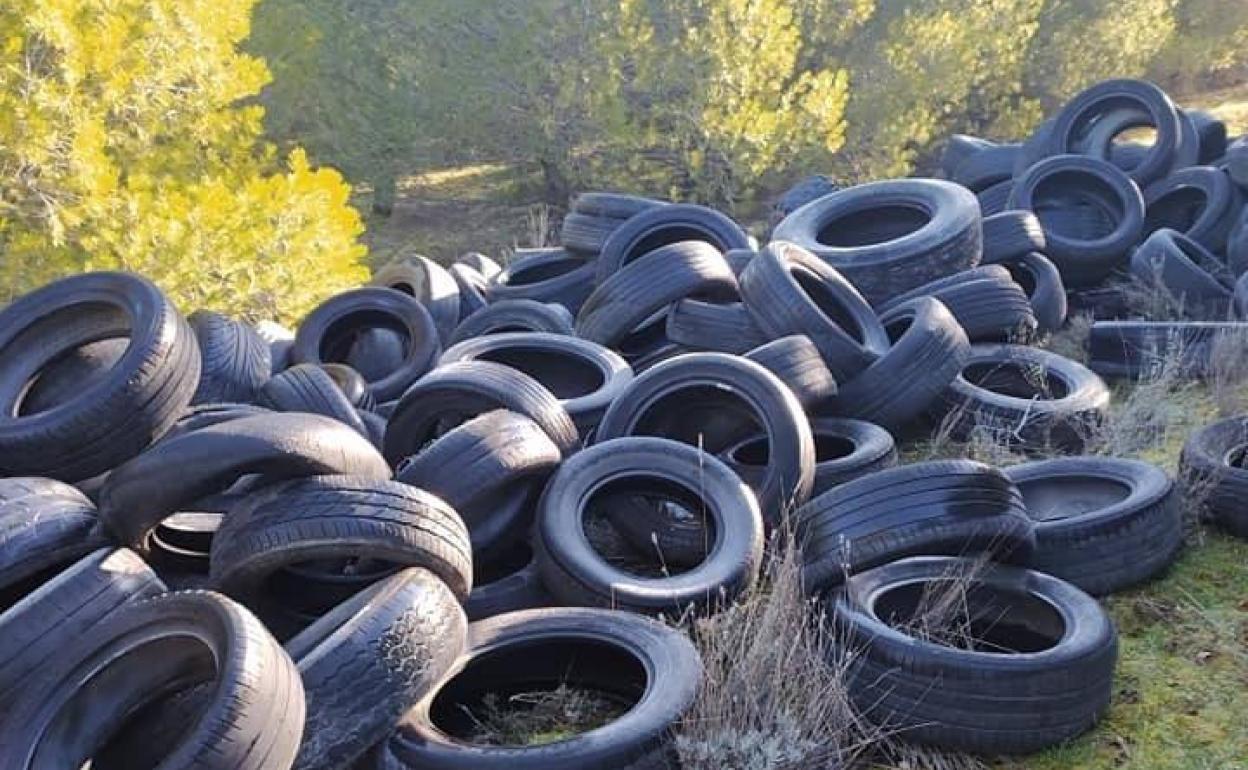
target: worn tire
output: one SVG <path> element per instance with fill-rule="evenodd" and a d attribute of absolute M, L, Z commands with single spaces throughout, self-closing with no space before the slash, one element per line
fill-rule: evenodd
<path fill-rule="evenodd" d="M 739 302 L 719 304 L 688 298 L 675 303 L 667 315 L 665 331 L 667 339 L 676 344 L 693 351 L 706 351 L 742 354 L 751 349 L 767 343 L 769 338 L 761 330 L 744 304 Z"/>
<path fill-rule="evenodd" d="M 262 388 L 257 399 L 260 405 L 277 412 L 316 414 L 342 423 L 363 436 L 367 436 L 367 431 L 350 399 L 338 386 L 333 377 L 320 366 L 313 364 L 297 364 L 270 379 Z"/>
<path fill-rule="evenodd" d="M 98 521 L 95 505 L 76 488 L 49 478 L 0 478 L 0 613 L 37 588 L 53 574 L 107 543 Z"/>
<path fill-rule="evenodd" d="M 253 401 L 260 388 L 271 377 L 272 363 L 270 347 L 251 327 L 218 313 L 202 310 L 191 314 L 187 319 L 197 338 L 201 356 L 201 374 L 199 384 L 191 400 L 192 404 L 237 402 L 246 403 Z"/>
<path fill-rule="evenodd" d="M 1229 235 L 1244 206 L 1244 195 L 1221 169 L 1207 166 L 1195 166 L 1179 170 L 1143 189 L 1145 208 L 1144 232 L 1146 236 L 1165 228 L 1180 232 L 1215 253 L 1225 253 Z"/>
<path fill-rule="evenodd" d="M 971 342 L 1028 341 L 1035 335 L 1038 325 L 1030 300 L 1006 268 L 995 265 L 984 265 L 967 272 L 946 278 L 899 296 L 880 307 L 879 311 L 882 316 L 908 301 L 923 296 L 932 297 L 944 304 L 961 326 Z"/>
<path fill-rule="evenodd" d="M 460 307 L 459 318 L 456 327 L 466 318 L 489 304 L 487 296 L 489 289 L 489 280 L 480 273 L 465 265 L 456 263 L 450 266 L 448 271 L 454 279 L 459 290 Z"/>
<path fill-rule="evenodd" d="M 526 542 L 521 542 L 487 564 L 474 562 L 474 589 L 463 605 L 468 619 L 473 622 L 506 613 L 529 609 L 554 606 L 557 602 L 544 587 L 531 546 Z"/>
<path fill-rule="evenodd" d="M 1195 312 L 1206 317 L 1226 317 L 1233 298 L 1234 277 L 1226 265 L 1198 242 L 1174 230 L 1161 228 L 1148 237 L 1135 251 L 1131 258 L 1130 269 L 1132 276 L 1143 285 L 1161 290 L 1181 304 L 1185 311 Z"/>
<path fill-rule="evenodd" d="M 732 249 L 746 249 L 751 247 L 748 236 L 733 220 L 716 210 L 692 204 L 674 204 L 651 208 L 630 218 L 607 238 L 596 261 L 595 280 L 600 285 L 628 265 L 662 247 L 689 241 L 704 242 L 721 254 Z"/>
<path fill-rule="evenodd" d="M 1194 432 L 1185 443 L 1181 456 L 1180 471 L 1186 487 L 1186 493 L 1204 507 L 1214 523 L 1224 530 L 1240 538 L 1248 538 L 1248 513 L 1242 504 L 1248 494 L 1248 417 L 1240 416 L 1220 421 Z"/>
<path fill-rule="evenodd" d="M 1055 332 L 1063 327 L 1069 313 L 1067 292 L 1059 270 L 1053 262 L 1039 253 L 1030 253 L 1000 263 L 1010 274 L 1027 296 L 1037 323 L 1037 330 L 1045 334 Z"/>
<path fill-rule="evenodd" d="M 1172 373 L 1187 378 L 1204 379 L 1217 375 L 1219 363 L 1215 356 L 1221 339 L 1239 340 L 1248 334 L 1248 323 L 1237 322 L 1129 321 L 1097 321 L 1092 326 L 1088 345 L 1091 369 L 1104 377 L 1114 379 L 1137 379 L 1153 377 L 1168 368 Z"/>
<path fill-rule="evenodd" d="M 500 300 L 464 319 L 450 340 L 452 345 L 474 338 L 490 334 L 527 331 L 569 335 L 573 334 L 574 318 L 563 305 L 539 302 L 535 300 L 521 299 L 517 300 Z"/>
<path fill-rule="evenodd" d="M 792 392 L 804 410 L 810 410 L 835 396 L 837 392 L 837 382 L 825 363 L 818 349 L 806 335 L 788 335 L 748 351 L 743 357 L 761 365 L 777 376 Z"/>
<path fill-rule="evenodd" d="M 518 250 L 503 271 L 491 279 L 488 296 L 491 303 L 509 300 L 525 299 L 562 305 L 575 317 L 595 287 L 595 263 L 558 248 Z"/>
<path fill-rule="evenodd" d="M 1008 262 L 1033 252 L 1045 253 L 1046 247 L 1045 235 L 1042 225 L 1033 212 L 1024 210 L 1010 210 L 983 218 L 983 254 L 982 263 L 987 264 L 996 264 Z"/>
<path fill-rule="evenodd" d="M 454 278 L 446 269 L 424 256 L 411 255 L 389 263 L 375 273 L 371 282 L 375 286 L 396 290 L 413 298 L 427 310 L 441 344 L 446 344 L 460 319 L 460 300 L 458 286 Z M 426 339 L 422 321 L 421 336 L 411 338 L 422 340 Z M 409 315 L 405 308 L 402 314 Z"/>
<path fill-rule="evenodd" d="M 377 401 L 367 382 L 360 373 L 348 365 L 332 363 L 320 365 L 320 368 L 328 374 L 338 389 L 357 412 L 366 411 L 371 411 L 377 407 Z"/>

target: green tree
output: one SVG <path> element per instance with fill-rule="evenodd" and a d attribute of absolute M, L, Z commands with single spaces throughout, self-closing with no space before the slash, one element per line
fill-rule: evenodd
<path fill-rule="evenodd" d="M 263 63 L 237 50 L 248 33 L 252 0 L 10 0 L 0 7 L 0 249 L 0 292 L 9 297 L 62 274 L 87 269 L 127 269 L 151 276 L 185 308 L 209 306 L 249 316 L 296 317 L 328 293 L 363 279 L 360 218 L 347 204 L 349 189 L 334 170 L 312 170 L 300 149 L 282 159 L 261 138 L 262 108 L 239 105 L 257 93 L 268 77 Z"/>

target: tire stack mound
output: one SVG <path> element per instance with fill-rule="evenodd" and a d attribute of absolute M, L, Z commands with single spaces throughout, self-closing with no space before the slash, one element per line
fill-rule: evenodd
<path fill-rule="evenodd" d="M 517 251 L 505 265 L 472 253 L 447 266 L 410 254 L 376 272 L 373 283 L 326 299 L 292 330 L 199 311 L 185 320 L 153 284 L 134 274 L 92 273 L 52 283 L 0 309 L 0 755 L 8 767 L 307 769 L 678 767 L 672 733 L 701 690 L 702 660 L 681 626 L 659 620 L 715 615 L 759 583 L 770 537 L 796 537 L 806 593 L 828 606 L 852 661 L 850 693 L 866 719 L 911 740 L 987 755 L 1033 752 L 1087 731 L 1108 709 L 1117 650 L 1116 630 L 1096 599 L 1161 575 L 1183 544 L 1173 482 L 1150 464 L 1085 454 L 1110 406 L 1105 376 L 1146 369 L 1121 320 L 1094 332 L 1092 370 L 1036 345 L 1066 323 L 1068 301 L 1103 296 L 1117 273 L 1141 270 L 1211 314 L 1232 307 L 1230 276 L 1248 267 L 1248 236 L 1232 151 L 1149 84 L 1113 80 L 1082 93 L 1032 139 L 1014 146 L 955 136 L 945 156 L 946 179 L 896 179 L 841 189 L 826 180 L 787 196 L 770 242 L 762 246 L 722 212 L 607 192 L 578 197 L 563 225 L 564 247 Z M 481 712 L 566 685 L 592 690 L 621 705 L 620 717 L 545 745 L 501 745 L 476 738 Z M 1240 418 L 1196 434 L 1184 454 L 1184 475 L 1210 486 L 1215 519 L 1241 536 L 1248 430 Z M 897 444 L 934 435 L 994 441 L 1037 459 L 1005 470 L 964 459 L 898 465 Z M 1158 132 L 1151 149 L 1116 143 L 1114 136 L 1145 124 Z"/>

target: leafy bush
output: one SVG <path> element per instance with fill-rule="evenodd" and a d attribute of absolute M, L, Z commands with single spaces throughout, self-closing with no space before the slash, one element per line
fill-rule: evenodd
<path fill-rule="evenodd" d="M 0 297 L 7 298 L 62 274 L 89 269 L 125 269 L 151 276 L 185 308 L 208 306 L 250 317 L 297 317 L 326 294 L 364 279 L 361 220 L 347 202 L 350 189 L 335 170 L 314 170 L 300 149 L 282 159 L 262 138 L 262 108 L 245 104 L 268 79 L 264 63 L 237 50 L 248 34 L 253 0 L 9 0 L 0 6 L 0 260 Z"/>

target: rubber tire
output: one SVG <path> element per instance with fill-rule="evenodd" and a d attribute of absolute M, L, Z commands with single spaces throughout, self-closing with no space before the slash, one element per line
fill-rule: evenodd
<path fill-rule="evenodd" d="M 888 338 L 875 313 L 862 296 L 837 270 L 803 248 L 782 242 L 773 242 L 755 257 L 741 275 L 741 294 L 748 309 L 761 329 L 772 337 L 805 334 L 819 349 L 829 370 L 838 382 L 847 381 L 863 371 L 889 348 Z"/>
<path fill-rule="evenodd" d="M 837 383 L 816 346 L 806 335 L 788 335 L 753 349 L 745 354 L 744 358 L 759 364 L 773 373 L 790 389 L 803 409 L 808 411 L 829 400 L 837 394 Z"/>
<path fill-rule="evenodd" d="M 62 640 L 68 643 L 54 666 L 49 667 L 0 724 L 0 749 L 11 767 L 32 770 L 80 767 L 135 708 L 151 700 L 154 693 L 175 692 L 197 682 L 191 677 L 212 677 L 214 668 L 191 656 L 184 660 L 167 649 L 174 639 L 202 654 L 206 647 L 217 670 L 211 701 L 184 730 L 171 754 L 163 758 L 162 767 L 261 770 L 291 766 L 298 750 L 305 718 L 304 692 L 294 663 L 256 618 L 236 603 L 211 592 L 183 592 L 159 596 L 127 607 L 105 618 L 87 637 Z"/>
<path fill-rule="evenodd" d="M 939 164 L 941 172 L 946 178 L 950 177 L 959 166 L 974 154 L 998 146 L 996 142 L 976 136 L 964 134 L 953 134 L 946 141 L 942 151 Z"/>
<path fill-rule="evenodd" d="M 1082 452 L 1091 437 L 1108 416 L 1110 394 L 1104 380 L 1081 364 L 1046 350 L 1024 346 L 1005 345 L 973 345 L 958 376 L 945 391 L 935 412 L 943 421 L 941 432 L 956 440 L 966 440 L 979 431 L 986 431 L 992 441 L 1029 451 Z M 985 377 L 1006 377 L 999 391 L 971 381 L 964 375 L 971 367 L 986 368 Z M 1028 373 L 1038 372 L 1047 379 L 1043 386 L 1028 380 Z M 1014 376 L 1016 369 L 1025 369 L 1020 382 Z M 1001 375 L 997 367 L 1010 366 Z M 1010 391 L 1027 390 L 1025 394 Z"/>
<path fill-rule="evenodd" d="M 794 512 L 795 527 L 802 553 L 802 579 L 805 592 L 814 597 L 836 589 L 850 576 L 908 556 L 960 556 L 982 554 L 993 560 L 1027 561 L 1035 548 L 1034 528 L 1019 490 L 1000 470 L 971 460 L 939 460 L 906 465 L 867 475 L 840 485 L 814 499 Z"/>
<path fill-rule="evenodd" d="M 76 488 L 49 478 L 0 478 L 0 613 L 12 605 L 17 599 L 36 589 L 49 571 L 61 568 L 107 544 L 97 517 L 95 505 Z"/>
<path fill-rule="evenodd" d="M 331 363 L 319 365 L 321 369 L 330 376 L 335 385 L 357 412 L 364 411 L 371 411 L 376 408 L 377 402 L 367 382 L 358 371 L 346 364 Z"/>
<path fill-rule="evenodd" d="M 1225 264 L 1198 242 L 1174 230 L 1160 229 L 1148 237 L 1135 251 L 1131 258 L 1130 269 L 1132 276 L 1144 286 L 1162 290 L 1181 304 L 1185 312 L 1189 311 L 1205 317 L 1226 317 L 1233 298 L 1234 277 Z"/>
<path fill-rule="evenodd" d="M 1048 258 L 1038 253 L 1030 253 L 1025 255 L 999 263 L 1009 271 L 1014 280 L 1026 293 L 1037 323 L 1037 331 L 1045 335 L 1063 328 L 1069 312 L 1067 293 L 1059 269 Z"/>
<path fill-rule="evenodd" d="M 104 378 L 126 351 L 128 341 L 124 338 L 100 340 L 71 350 L 44 368 L 30 387 L 21 402 L 21 414 L 31 414 L 46 411 L 71 400 L 84 390 Z"/>
<path fill-rule="evenodd" d="M 923 297 L 902 304 L 880 319 L 894 340 L 891 349 L 861 374 L 840 386 L 837 396 L 830 401 L 826 410 L 834 415 L 858 418 L 877 424 L 894 434 L 921 416 L 955 378 L 970 353 L 970 344 L 964 331 L 946 307 L 936 299 Z"/>
<path fill-rule="evenodd" d="M 438 576 L 461 601 L 472 591 L 471 546 L 466 526 L 455 511 L 438 497 L 400 482 L 344 476 L 319 476 L 281 482 L 251 495 L 227 515 L 212 543 L 211 578 L 223 593 L 263 604 L 266 578 L 281 569 L 309 561 L 359 557 L 406 566 L 424 567 Z"/>
<path fill-rule="evenodd" d="M 1145 208 L 1144 235 L 1150 235 L 1164 228 L 1178 231 L 1215 253 L 1225 253 L 1229 235 L 1244 206 L 1244 196 L 1226 174 L 1217 168 L 1206 166 L 1195 166 L 1179 170 L 1143 189 Z M 1199 203 L 1189 199 L 1193 192 L 1200 198 Z"/>
<path fill-rule="evenodd" d="M 721 254 L 732 249 L 746 249 L 751 247 L 748 236 L 740 226 L 724 214 L 713 209 L 691 204 L 673 204 L 651 208 L 633 216 L 611 234 L 603 246 L 595 265 L 595 280 L 599 286 L 625 267 L 661 248 L 683 242 L 703 242 Z"/>
<path fill-rule="evenodd" d="M 572 203 L 572 211 L 577 213 L 619 219 L 628 219 L 647 210 L 666 205 L 665 201 L 626 194 L 609 192 L 589 192 L 578 195 Z"/>
<path fill-rule="evenodd" d="M 909 292 L 880 307 L 881 316 L 887 314 L 897 305 L 919 296 L 929 296 L 942 302 L 962 327 L 971 342 L 1029 341 L 1034 337 L 1039 325 L 1028 297 L 1005 268 L 988 264 Z"/>
<path fill-rule="evenodd" d="M 868 183 L 830 194 L 797 210 L 778 225 L 772 236 L 773 241 L 788 241 L 813 253 L 843 274 L 872 305 L 952 273 L 973 267 L 980 261 L 982 246 L 981 212 L 973 194 L 963 186 L 941 180 L 911 179 Z M 856 228 L 841 224 L 838 232 L 867 243 L 838 246 L 824 244 L 819 237 L 846 218 L 866 218 L 873 211 L 877 220 Z M 888 225 L 910 226 L 908 222 L 898 223 L 890 212 L 899 207 L 925 213 L 926 223 L 897 236 L 887 230 Z"/>
<path fill-rule="evenodd" d="M 500 300 L 464 319 L 450 340 L 452 345 L 471 339 L 490 334 L 525 331 L 572 335 L 574 319 L 563 305 L 538 302 L 534 300 Z"/>
<path fill-rule="evenodd" d="M 881 427 L 864 421 L 844 418 L 819 417 L 811 419 L 811 426 L 816 445 L 815 479 L 812 498 L 851 480 L 896 466 L 898 459 L 894 437 Z M 721 454 L 721 459 L 748 483 L 760 471 L 757 464 L 747 462 L 737 455 L 766 437 L 758 435 L 748 438 Z M 836 455 L 828 458 L 821 449 L 825 446 L 831 447 L 831 442 L 835 442 L 838 450 L 844 450 L 848 445 L 848 451 L 838 451 Z"/>
<path fill-rule="evenodd" d="M 737 279 L 720 253 L 711 245 L 698 241 L 684 241 L 659 248 L 635 260 L 612 274 L 593 291 L 580 310 L 575 325 L 577 336 L 617 349 L 626 345 L 629 337 L 646 321 L 646 327 L 660 322 L 659 315 L 675 302 L 690 296 L 728 300 L 735 299 L 738 291 Z"/>
<path fill-rule="evenodd" d="M 1142 240 L 1144 223 L 1144 200 L 1140 190 L 1128 175 L 1105 161 L 1078 155 L 1060 155 L 1045 159 L 1027 169 L 1016 181 L 1009 202 L 1010 208 L 1031 210 L 1036 213 L 1044 229 L 1047 248 L 1045 253 L 1058 267 L 1065 282 L 1072 286 L 1089 286 L 1104 280 L 1115 268 L 1120 267 L 1129 251 Z M 1070 206 L 1070 198 L 1062 198 L 1059 208 L 1046 210 L 1046 202 L 1037 196 L 1045 183 L 1055 178 L 1067 180 L 1066 190 L 1075 189 L 1068 181 L 1077 176 L 1093 180 L 1085 189 L 1091 194 L 1098 185 L 1111 191 L 1116 200 L 1103 205 L 1115 206 L 1116 221 L 1113 231 L 1098 238 L 1090 239 L 1066 235 L 1058 216 Z"/>
<path fill-rule="evenodd" d="M 525 299 L 562 305 L 575 317 L 593 290 L 595 283 L 595 263 L 558 248 L 518 250 L 503 271 L 491 279 L 487 297 L 491 303 L 507 300 Z"/>
<path fill-rule="evenodd" d="M 769 337 L 761 331 L 743 303 L 717 304 L 689 298 L 676 302 L 666 316 L 666 337 L 672 342 L 690 350 L 742 354 L 769 341 Z"/>
<path fill-rule="evenodd" d="M 305 734 L 293 770 L 336 770 L 349 767 L 373 746 L 386 739 L 405 715 L 448 674 L 466 649 L 467 620 L 456 598 L 436 576 L 424 569 L 408 568 L 373 585 L 331 611 L 285 645 L 288 654 L 296 661 L 304 686 L 307 708 Z"/>
<path fill-rule="evenodd" d="M 1112 379 L 1139 379 L 1154 376 L 1166 366 L 1172 366 L 1176 375 L 1193 379 L 1204 379 L 1216 375 L 1218 363 L 1214 358 L 1217 340 L 1225 335 L 1242 336 L 1248 333 L 1248 324 L 1240 322 L 1199 322 L 1097 321 L 1092 326 L 1088 345 L 1091 369 L 1104 377 Z"/>
<path fill-rule="evenodd" d="M 296 364 L 270 379 L 260 391 L 258 401 L 260 405 L 277 412 L 316 414 L 342 423 L 363 436 L 367 436 L 367 431 L 348 396 L 340 389 L 331 375 L 317 364 Z"/>
<path fill-rule="evenodd" d="M 597 257 L 612 233 L 624 223 L 625 219 L 582 213 L 572 210 L 564 218 L 560 227 L 560 242 L 567 251 L 589 258 Z"/>
<path fill-rule="evenodd" d="M 400 329 L 407 337 L 400 366 L 368 381 L 375 397 L 379 402 L 396 398 L 434 366 L 442 350 L 440 339 L 449 338 L 454 326 L 444 331 L 434 317 L 417 301 L 393 289 L 363 288 L 342 293 L 330 298 L 310 313 L 300 325 L 292 355 L 294 362 L 316 364 L 334 362 L 351 363 L 353 349 L 357 357 L 368 355 L 368 348 L 356 349 L 356 344 L 363 344 L 360 335 L 373 329 Z M 372 366 L 356 367 L 367 378 Z M 342 339 L 345 332 L 350 332 L 350 338 Z M 458 304 L 454 316 L 458 321 Z"/>
<path fill-rule="evenodd" d="M 471 314 L 487 306 L 489 302 L 486 295 L 488 291 L 489 281 L 481 274 L 463 264 L 453 264 L 447 269 L 455 280 L 459 290 L 460 306 L 459 319 L 456 326 Z"/>
<path fill-rule="evenodd" d="M 491 279 L 501 271 L 502 267 L 493 259 L 478 252 L 468 252 L 456 259 L 454 264 L 464 265 L 478 273 L 488 280 Z"/>
<path fill-rule="evenodd" d="M 561 461 L 560 450 L 536 422 L 513 412 L 498 410 L 473 418 L 442 436 L 402 463 L 395 474 L 396 480 L 427 491 L 443 499 L 459 513 L 469 531 L 475 559 L 485 562 L 524 538 L 532 522 L 537 494 Z"/>
<path fill-rule="evenodd" d="M 672 731 L 694 702 L 703 676 L 701 659 L 691 642 L 678 630 L 639 616 L 594 609 L 539 609 L 501 615 L 469 626 L 469 649 L 457 670 L 411 712 L 390 740 L 376 751 L 373 766 L 379 770 L 577 770 L 588 768 L 617 768 L 627 770 L 668 766 Z M 552 743 L 519 747 L 472 744 L 452 737 L 434 723 L 431 713 L 439 700 L 454 705 L 492 690 L 519 691 L 551 687 L 566 680 L 637 699 L 636 705 L 620 718 L 604 726 Z M 646 674 L 646 681 L 631 681 L 622 673 L 633 668 L 593 664 L 592 650 L 608 647 L 633 659 Z M 566 661 L 540 654 L 542 643 L 578 642 L 590 656 L 589 664 L 570 667 Z M 523 656 L 523 665 L 504 665 L 476 669 L 508 648 Z"/>
<path fill-rule="evenodd" d="M 1033 252 L 1045 253 L 1047 245 L 1043 228 L 1039 220 L 1033 212 L 1024 210 L 1009 210 L 983 218 L 983 252 L 982 263 L 987 264 L 998 264 L 1012 261 Z"/>
<path fill-rule="evenodd" d="M 308 414 L 270 414 L 238 419 L 203 428 L 163 442 L 110 474 L 101 493 L 99 516 L 105 527 L 120 541 L 142 555 L 150 553 L 150 535 L 160 522 L 204 496 L 227 488 L 246 474 L 259 473 L 280 478 L 329 474 L 349 474 L 376 479 L 389 479 L 389 467 L 367 440 L 335 420 Z"/>
<path fill-rule="evenodd" d="M 979 192 L 995 184 L 1012 179 L 1014 170 L 1021 152 L 1021 144 L 996 144 L 972 153 L 953 170 L 950 180 L 966 187 L 974 192 Z"/>
<path fill-rule="evenodd" d="M 591 435 L 607 408 L 632 381 L 633 372 L 624 359 L 609 349 L 592 342 L 567 335 L 517 332 L 496 334 L 465 341 L 450 348 L 442 356 L 441 365 L 462 361 L 488 361 L 511 367 L 535 379 L 557 397 L 582 436 Z M 593 381 L 587 385 L 583 374 L 592 372 Z"/>
<path fill-rule="evenodd" d="M 191 404 L 235 402 L 247 403 L 254 400 L 258 391 L 270 377 L 272 368 L 270 347 L 251 327 L 218 313 L 200 310 L 193 313 L 187 319 L 197 338 L 201 356 L 201 376 Z"/>
<path fill-rule="evenodd" d="M 1014 187 L 1014 180 L 1010 179 L 993 185 L 976 195 L 982 217 L 991 217 L 1011 210 L 1010 202 Z"/>
<path fill-rule="evenodd" d="M 162 438 L 162 443 L 199 429 L 246 417 L 273 414 L 268 408 L 253 404 L 222 403 L 224 404 L 205 404 L 190 407 Z"/>
<path fill-rule="evenodd" d="M 458 285 L 453 277 L 447 270 L 428 258 L 420 255 L 410 255 L 387 264 L 374 274 L 371 283 L 375 286 L 398 291 L 413 298 L 426 309 L 436 331 L 437 338 L 442 345 L 446 344 L 460 320 L 460 301 Z M 428 347 L 424 340 L 428 339 L 423 320 L 417 322 L 420 328 L 419 336 L 409 333 L 412 339 L 421 340 L 421 348 Z M 410 311 L 404 308 L 399 311 L 404 321 L 410 316 Z"/>
<path fill-rule="evenodd" d="M 108 471 L 142 452 L 167 431 L 189 403 L 200 378 L 199 350 L 192 329 L 160 290 L 147 280 L 131 274 L 100 272 L 63 278 L 14 300 L 0 311 L 0 415 L 0 423 L 0 476 L 42 476 L 69 482 L 83 481 Z M 13 417 L 31 378 L 62 355 L 87 343 L 125 335 L 131 340 L 124 355 L 100 380 L 80 390 L 73 399 L 45 412 Z"/>
<path fill-rule="evenodd" d="M 122 606 L 164 593 L 165 586 L 147 565 L 131 551 L 104 547 L 91 552 L 70 564 L 21 600 L 0 612 L 0 695 L 10 708 L 32 682 L 37 681 L 49 667 L 57 665 L 63 653 L 60 643 L 93 634 L 97 625 Z"/>
<path fill-rule="evenodd" d="M 365 328 L 357 334 L 346 355 L 345 364 L 352 367 L 364 377 L 367 382 L 374 382 L 382 380 L 388 375 L 399 370 L 403 366 L 406 355 L 406 344 L 402 335 L 384 327 Z M 429 340 L 437 336 L 435 331 L 430 331 Z"/>
<path fill-rule="evenodd" d="M 477 621 L 515 611 L 553 606 L 557 603 L 542 584 L 536 560 L 529 545 L 524 542 L 523 549 L 526 558 L 520 567 L 494 579 L 486 580 L 481 577 L 481 562 L 473 562 L 479 572 L 474 574 L 474 589 L 463 606 L 469 621 Z"/>
<path fill-rule="evenodd" d="M 425 445 L 454 426 L 445 424 L 448 418 L 460 421 L 497 409 L 505 409 L 521 414 L 538 423 L 566 457 L 580 448 L 579 433 L 564 407 L 549 390 L 531 377 L 507 366 L 485 361 L 464 361 L 442 365 L 421 380 L 405 393 L 388 422 L 383 454 L 392 465 L 416 453 Z"/>
<path fill-rule="evenodd" d="M 1229 145 L 1228 138 L 1228 128 L 1226 123 L 1207 112 L 1200 110 L 1185 110 L 1186 113 L 1196 128 L 1199 139 L 1200 148 L 1198 163 L 1202 165 L 1208 165 L 1224 156 Z"/>
<path fill-rule="evenodd" d="M 730 602 L 756 582 L 763 554 L 764 525 L 755 500 L 727 465 L 689 445 L 654 437 L 628 437 L 600 442 L 564 462 L 549 482 L 539 504 L 534 549 L 544 585 L 558 600 L 572 606 L 593 606 L 648 613 L 704 612 Z M 635 488 L 657 483 L 665 488 L 678 487 L 702 510 L 714 520 L 715 538 L 704 561 L 686 572 L 666 578 L 641 578 L 611 565 L 591 544 L 585 532 L 585 506 L 603 484 L 632 478 Z"/>
<path fill-rule="evenodd" d="M 1162 469 L 1148 463 L 1127 459 L 1085 456 L 1037 461 L 1009 467 L 1004 472 L 1021 491 L 1029 514 L 1035 520 L 1036 548 L 1027 566 L 1066 581 L 1093 595 L 1106 595 L 1144 583 L 1164 571 L 1177 557 L 1184 541 L 1182 516 L 1173 483 Z M 1103 485 L 1126 486 L 1126 494 L 1114 500 L 1097 499 L 1096 492 L 1084 489 L 1089 480 L 1099 480 Z"/>
<path fill-rule="evenodd" d="M 1216 422 L 1191 434 L 1184 446 L 1180 462 L 1180 473 L 1190 496 L 1194 492 L 1214 523 L 1223 530 L 1237 537 L 1248 539 L 1248 514 L 1243 503 L 1248 492 L 1248 469 L 1245 465 L 1242 452 L 1248 444 L 1248 416 L 1238 416 Z"/>
<path fill-rule="evenodd" d="M 849 676 L 850 699 L 871 724 L 881 726 L 905 740 L 949 750 L 988 756 L 1027 754 L 1062 743 L 1090 729 L 1107 713 L 1113 691 L 1118 638 L 1112 620 L 1094 599 L 1064 581 L 1035 571 L 994 565 L 974 573 L 975 564 L 966 559 L 913 558 L 882 566 L 851 578 L 847 590 L 837 598 L 833 613 L 841 621 L 845 648 L 859 651 Z M 1066 621 L 1066 631 L 1059 642 L 1049 649 L 1027 654 L 970 651 L 925 641 L 899 631 L 871 610 L 877 599 L 893 590 L 969 572 L 975 575 L 973 585 L 987 586 L 1008 596 L 1029 597 Z M 988 604 L 987 611 L 1002 613 L 1004 608 L 1024 606 L 1007 600 L 1004 607 Z"/>
<path fill-rule="evenodd" d="M 595 434 L 595 444 L 622 437 L 654 435 L 682 442 L 715 456 L 744 436 L 760 431 L 767 435 L 771 452 L 768 463 L 753 489 L 765 523 L 771 528 L 780 524 L 785 511 L 808 500 L 813 483 L 815 450 L 810 427 L 800 403 L 789 388 L 774 374 L 753 361 L 721 353 L 690 353 L 661 363 L 636 378 L 609 407 Z M 697 412 L 694 398 L 698 389 L 709 387 L 735 398 L 732 410 L 722 406 L 713 412 Z M 680 414 L 671 415 L 673 406 L 682 409 Z M 655 408 L 665 404 L 667 413 Z"/>

